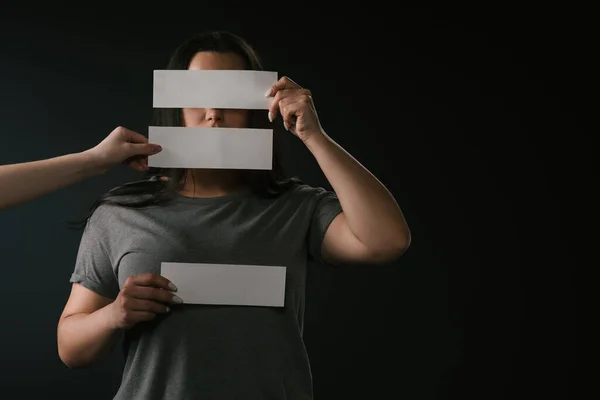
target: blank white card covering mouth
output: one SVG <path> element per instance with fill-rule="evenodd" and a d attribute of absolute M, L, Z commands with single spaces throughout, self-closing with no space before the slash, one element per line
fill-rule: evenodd
<path fill-rule="evenodd" d="M 163 150 L 159 153 L 149 157 L 149 166 L 164 168 L 201 168 L 267 170 L 272 169 L 273 138 L 273 129 L 189 127 L 164 127 L 150 126 L 149 131 L 149 141 L 161 146 Z M 268 110 L 271 99 L 265 97 L 266 92 L 277 82 L 277 73 L 269 71 L 239 70 L 155 70 L 154 76 L 153 107 L 158 108 L 207 108 L 230 109 Z"/>
<path fill-rule="evenodd" d="M 149 157 L 149 166 L 163 168 L 190 168 L 272 170 L 273 131 L 269 129 L 208 128 L 189 127 L 157 127 L 151 126 L 149 130 L 149 141 L 162 146 L 162 152 Z"/>

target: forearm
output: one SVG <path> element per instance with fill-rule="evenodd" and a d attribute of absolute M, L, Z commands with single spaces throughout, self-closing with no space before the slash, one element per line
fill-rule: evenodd
<path fill-rule="evenodd" d="M 395 199 L 380 181 L 347 152 L 327 135 L 323 134 L 314 136 L 306 141 L 306 145 L 315 158 L 339 199 L 350 229 L 354 236 L 368 248 L 374 250 L 394 248 L 407 248 L 410 242 L 410 232 L 402 212 Z"/>
<path fill-rule="evenodd" d="M 60 322 L 58 328 L 58 348 L 59 356 L 66 365 L 71 368 L 75 368 L 85 366 L 93 363 L 106 356 L 119 336 L 119 331 L 115 326 L 111 319 L 108 305 L 90 314 L 76 314 L 63 318 Z"/>
<path fill-rule="evenodd" d="M 86 152 L 82 152 L 44 160 L 0 166 L 0 210 L 29 201 L 84 179 L 100 173 L 93 163 L 90 155 Z"/>

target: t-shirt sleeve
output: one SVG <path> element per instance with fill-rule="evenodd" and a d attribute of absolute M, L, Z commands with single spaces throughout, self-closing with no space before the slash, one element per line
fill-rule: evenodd
<path fill-rule="evenodd" d="M 329 226 L 333 220 L 342 210 L 341 205 L 337 196 L 334 192 L 319 188 L 316 192 L 317 201 L 312 216 L 309 229 L 308 238 L 308 246 L 309 256 L 315 261 L 321 263 L 325 263 L 322 256 L 322 245 L 325 234 Z"/>
<path fill-rule="evenodd" d="M 79 284 L 93 291 L 102 296 L 113 299 L 116 298 L 120 290 L 118 282 L 113 269 L 109 250 L 108 235 L 103 213 L 98 209 L 87 222 L 80 243 L 75 265 L 74 271 L 71 276 L 70 282 Z"/>

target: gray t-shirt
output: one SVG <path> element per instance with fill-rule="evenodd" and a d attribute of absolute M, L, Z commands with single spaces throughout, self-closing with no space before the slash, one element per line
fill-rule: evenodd
<path fill-rule="evenodd" d="M 302 337 L 306 270 L 308 260 L 322 262 L 320 249 L 326 229 L 342 208 L 334 192 L 301 184 L 275 199 L 263 199 L 244 191 L 209 199 L 178 196 L 168 204 L 138 209 L 102 204 L 89 220 L 83 234 L 71 282 L 78 283 L 103 296 L 115 299 L 128 276 L 149 273 L 160 274 L 161 262 L 177 262 L 287 266 L 285 307 L 193 305 L 174 305 L 169 313 L 146 323 L 141 323 L 126 332 L 124 338 L 125 363 L 121 386 L 113 399 L 174 400 L 235 400 L 309 400 L 313 398 L 311 370 Z"/>

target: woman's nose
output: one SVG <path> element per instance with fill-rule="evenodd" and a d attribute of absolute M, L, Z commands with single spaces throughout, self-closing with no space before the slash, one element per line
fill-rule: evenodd
<path fill-rule="evenodd" d="M 218 109 L 207 109 L 206 112 L 206 117 L 205 117 L 207 121 L 214 124 L 215 123 L 221 122 L 223 119 L 223 114 L 222 110 Z"/>

